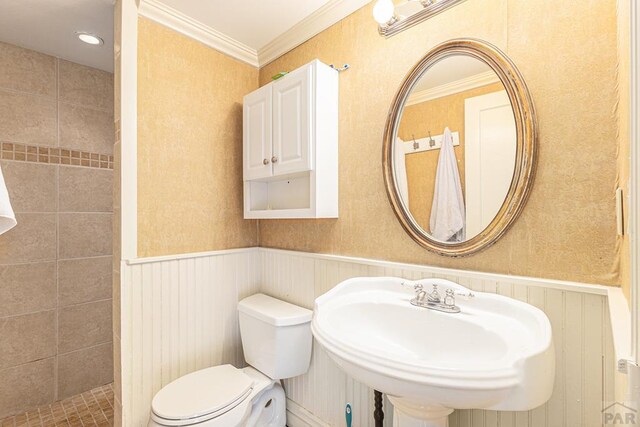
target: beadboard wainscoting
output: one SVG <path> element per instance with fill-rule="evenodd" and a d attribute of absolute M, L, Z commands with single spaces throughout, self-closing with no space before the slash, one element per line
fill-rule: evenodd
<path fill-rule="evenodd" d="M 181 376 L 200 369 L 226 363 L 244 367 L 237 312 L 238 301 L 259 291 L 261 254 L 258 249 L 241 249 L 183 256 L 151 258 L 122 262 L 122 335 L 121 352 L 122 368 L 123 427 L 144 427 L 148 423 L 152 398 L 162 387 Z"/>
<path fill-rule="evenodd" d="M 123 425 L 145 427 L 149 418 L 151 399 L 161 387 L 182 375 L 205 367 L 226 363 L 244 366 L 236 307 L 238 300 L 255 292 L 262 292 L 311 309 L 314 299 L 344 280 L 359 276 L 393 276 L 411 279 L 439 277 L 458 282 L 476 291 L 498 293 L 531 303 L 547 312 L 553 327 L 557 361 L 555 386 L 551 400 L 543 406 L 528 412 L 504 412 L 473 410 L 457 411 L 450 416 L 450 427 L 468 427 L 513 426 L 544 427 L 602 426 L 601 411 L 605 404 L 614 400 L 615 362 L 607 301 L 607 288 L 601 286 L 464 271 L 372 260 L 262 248 L 249 248 L 235 250 L 133 260 L 122 264 L 122 369 Z M 311 368 L 306 375 L 284 381 L 288 402 L 288 427 L 313 426 L 343 426 L 345 403 L 352 404 L 354 427 L 373 427 L 373 390 L 347 376 L 318 345 L 314 344 Z M 392 406 L 385 400 L 385 426 L 392 426 Z M 416 330 L 416 339 L 429 339 L 428 331 Z"/>
<path fill-rule="evenodd" d="M 467 427 L 514 426 L 545 427 L 602 426 L 601 411 L 607 403 L 613 401 L 615 364 L 607 301 L 607 287 L 438 268 L 328 255 L 302 253 L 262 248 L 262 292 L 312 309 L 314 299 L 348 278 L 363 276 L 391 276 L 412 279 L 439 277 L 457 282 L 473 290 L 502 294 L 527 302 L 543 310 L 552 323 L 556 353 L 556 378 L 552 399 L 544 406 L 528 412 L 505 412 L 474 410 L 455 411 L 450 417 L 450 427 Z M 348 401 L 353 407 L 354 426 L 373 426 L 373 391 L 345 375 L 315 342 L 311 369 L 306 375 L 284 381 L 289 404 L 289 427 L 326 425 L 344 426 L 344 406 Z M 392 426 L 392 411 L 388 401 L 385 405 L 385 426 Z M 416 330 L 416 339 L 430 339 L 428 330 Z M 465 338 L 452 336 L 452 340 Z"/>

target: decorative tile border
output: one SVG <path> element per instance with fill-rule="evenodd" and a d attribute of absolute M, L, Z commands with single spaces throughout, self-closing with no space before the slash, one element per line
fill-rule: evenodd
<path fill-rule="evenodd" d="M 0 154 L 0 159 L 7 160 L 66 165 L 105 169 L 113 169 L 114 156 L 110 155 L 70 149 L 62 148 L 56 148 L 14 143 L 5 143 L 0 143 L 1 147 Z"/>

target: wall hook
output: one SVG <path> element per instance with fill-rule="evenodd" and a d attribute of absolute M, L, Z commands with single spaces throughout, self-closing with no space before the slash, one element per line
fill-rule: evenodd
<path fill-rule="evenodd" d="M 350 65 L 345 63 L 343 67 L 337 67 L 333 64 L 331 64 L 330 67 L 338 71 L 338 72 L 342 72 L 348 70 L 350 67 Z"/>
<path fill-rule="evenodd" d="M 419 143 L 416 141 L 415 136 L 416 135 L 412 134 L 413 144 L 413 148 L 414 150 L 418 150 L 420 147 Z"/>
<path fill-rule="evenodd" d="M 437 142 L 433 139 L 430 131 L 428 131 L 429 140 L 428 142 L 430 147 L 434 147 L 436 143 Z"/>

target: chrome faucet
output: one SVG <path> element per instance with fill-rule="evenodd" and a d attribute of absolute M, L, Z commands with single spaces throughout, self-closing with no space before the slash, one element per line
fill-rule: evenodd
<path fill-rule="evenodd" d="M 441 303 L 441 299 L 442 299 L 440 294 L 438 291 L 438 285 L 434 284 L 433 285 L 433 289 L 429 295 L 428 298 L 428 302 L 436 304 Z"/>
<path fill-rule="evenodd" d="M 451 289 L 446 289 L 445 296 L 443 299 L 438 289 L 438 285 L 434 284 L 433 289 L 429 294 L 423 289 L 423 285 L 418 283 L 414 285 L 414 289 L 417 295 L 410 301 L 412 305 L 435 310 L 447 313 L 460 313 L 460 308 L 455 305 L 455 292 Z"/>

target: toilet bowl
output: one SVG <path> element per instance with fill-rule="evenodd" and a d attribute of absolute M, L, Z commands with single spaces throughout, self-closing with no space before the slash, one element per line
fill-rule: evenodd
<path fill-rule="evenodd" d="M 220 365 L 196 371 L 179 378 L 162 388 L 153 399 L 149 427 L 178 426 L 223 427 L 284 427 L 286 423 L 286 397 L 279 380 L 307 373 L 311 357 L 312 337 L 310 329 L 311 311 L 262 294 L 257 294 L 240 301 L 238 306 L 242 343 L 246 361 L 250 366 L 240 369 L 230 365 Z"/>
<path fill-rule="evenodd" d="M 228 427 L 232 426 L 263 427 L 285 427 L 286 419 L 285 394 L 279 382 L 271 379 L 251 367 L 238 369 L 230 365 L 221 365 L 192 373 L 178 379 L 161 390 L 154 398 L 150 426 L 179 426 Z"/>

